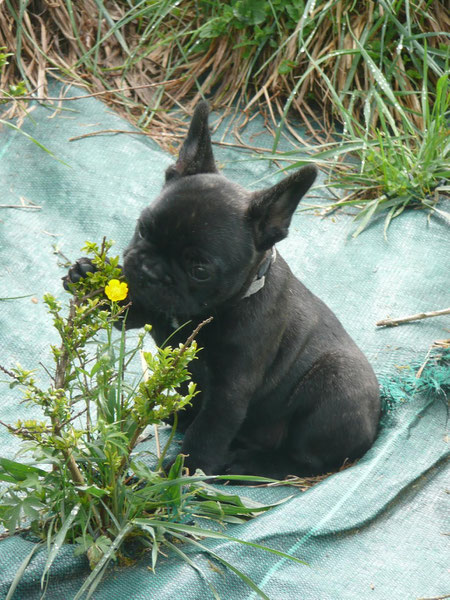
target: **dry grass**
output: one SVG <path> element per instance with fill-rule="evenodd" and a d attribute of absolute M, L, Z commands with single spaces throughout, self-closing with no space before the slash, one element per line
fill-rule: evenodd
<path fill-rule="evenodd" d="M 312 159 L 331 174 L 329 188 L 345 193 L 329 210 L 356 205 L 359 223 L 353 235 L 358 235 L 381 213 L 385 213 L 385 236 L 390 223 L 407 208 L 420 208 L 450 220 L 450 216 L 435 205 L 450 189 L 447 183 L 450 176 L 448 134 L 450 44 L 450 17 L 442 0 L 382 0 L 359 3 L 354 0 L 272 0 L 264 3 L 253 0 L 231 0 L 227 3 L 214 0 L 123 0 L 0 0 L 0 105 L 0 121 L 16 116 L 23 119 L 36 105 L 27 103 L 32 98 L 54 104 L 47 94 L 50 77 L 85 88 L 87 94 L 97 96 L 172 153 L 185 132 L 185 115 L 190 113 L 200 97 L 207 97 L 214 108 L 220 109 L 220 121 L 231 114 L 226 133 L 232 129 L 237 146 L 264 153 L 264 159 L 286 161 L 293 168 Z M 257 113 L 264 115 L 266 129 L 274 135 L 271 151 L 244 144 L 239 131 Z M 284 155 L 277 146 L 287 130 L 301 148 Z M 11 52 L 8 65 L 2 65 L 4 52 Z M 75 95 L 64 85 L 62 94 Z M 358 160 L 347 161 L 349 154 Z M 19 90 L 10 87 L 19 82 Z"/>
<path fill-rule="evenodd" d="M 414 62 L 421 52 L 411 43 L 405 43 L 404 51 L 399 51 L 400 38 L 390 39 L 394 26 L 386 15 L 385 2 L 354 3 L 347 1 L 331 1 L 307 2 L 308 13 L 300 13 L 296 23 L 282 8 L 277 15 L 266 14 L 264 22 L 256 24 L 233 18 L 223 27 L 224 9 L 218 2 L 144 2 L 77 0 L 33 0 L 27 3 L 10 0 L 0 0 L 0 45 L 15 55 L 1 73 L 0 85 L 3 91 L 16 81 L 25 79 L 30 93 L 35 91 L 41 97 L 48 96 L 48 75 L 83 86 L 91 93 L 105 92 L 101 97 L 138 126 L 149 131 L 166 144 L 172 133 L 179 133 L 180 124 L 168 110 L 181 107 L 189 113 L 200 96 L 212 96 L 214 107 L 230 109 L 238 100 L 242 108 L 262 109 L 269 121 L 276 122 L 292 108 L 318 141 L 323 141 L 334 117 L 339 118 L 333 97 L 323 75 L 327 76 L 347 109 L 360 119 L 366 93 L 374 84 L 374 76 L 358 50 L 358 42 L 377 54 L 379 63 L 393 66 L 392 75 L 393 89 L 402 95 L 402 106 L 411 112 L 419 127 L 421 118 Z M 408 3 L 394 15 L 409 31 L 435 33 L 426 39 L 430 48 L 440 48 L 447 40 L 442 33 L 449 30 L 450 20 L 442 2 L 419 2 L 406 14 Z M 223 31 L 214 38 L 205 29 L 211 19 L 222 25 Z M 7 106 L 7 118 L 21 111 L 16 102 Z M 384 34 L 385 40 L 383 51 L 377 50 L 377 42 Z M 377 122 L 378 114 L 376 106 L 371 116 L 372 125 Z M 436 80 L 437 74 L 430 68 L 430 80 Z"/>

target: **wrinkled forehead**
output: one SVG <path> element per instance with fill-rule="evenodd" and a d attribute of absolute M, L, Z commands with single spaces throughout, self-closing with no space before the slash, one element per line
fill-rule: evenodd
<path fill-rule="evenodd" d="M 169 243 L 172 248 L 184 247 L 188 245 L 207 248 L 209 252 L 221 254 L 223 246 L 241 242 L 244 243 L 249 231 L 246 225 L 245 214 L 247 203 L 247 192 L 218 175 L 197 175 L 183 178 L 165 187 L 161 194 L 142 216 L 151 229 L 153 241 L 164 246 Z"/>

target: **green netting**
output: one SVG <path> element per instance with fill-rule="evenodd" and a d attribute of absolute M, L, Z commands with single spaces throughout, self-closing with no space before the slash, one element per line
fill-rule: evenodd
<path fill-rule="evenodd" d="M 441 391 L 420 390 L 384 424 L 375 446 L 357 465 L 330 477 L 306 493 L 290 489 L 245 489 L 245 493 L 265 502 L 293 494 L 287 502 L 246 524 L 230 528 L 234 536 L 267 544 L 306 560 L 310 566 L 302 566 L 231 543 L 208 542 L 225 558 L 251 576 L 272 600 L 360 600 L 413 599 L 450 594 L 448 563 L 449 500 L 447 406 Z M 0 297 L 32 295 L 26 298 L 0 302 L 1 364 L 12 367 L 17 361 L 29 369 L 49 359 L 48 343 L 56 341 L 41 299 L 47 291 L 64 299 L 55 247 L 72 259 L 78 257 L 85 240 L 99 241 L 104 235 L 117 241 L 117 254 L 126 246 L 141 208 L 159 193 L 165 168 L 174 160 L 146 137 L 129 135 L 101 136 L 69 142 L 69 138 L 96 130 L 132 128 L 98 101 L 89 99 L 70 103 L 70 110 L 55 114 L 52 109 L 37 106 L 23 128 L 52 150 L 66 165 L 51 158 L 18 132 L 4 128 L 0 135 L 0 171 L 1 205 L 20 205 L 22 197 L 41 209 L 0 209 L 0 247 L 2 283 Z M 378 330 L 374 323 L 381 318 L 444 308 L 448 305 L 449 244 L 447 223 L 433 216 L 429 221 L 422 211 L 409 211 L 391 225 L 386 242 L 383 238 L 383 222 L 376 223 L 354 241 L 350 236 L 355 227 L 350 216 L 339 213 L 324 219 L 313 212 L 298 212 L 288 238 L 278 248 L 301 280 L 330 305 L 365 352 L 385 383 L 425 356 L 432 341 L 448 337 L 449 317 L 441 317 L 395 328 Z M 94 595 L 94 599 L 204 600 L 210 592 L 197 573 L 171 554 L 161 560 L 155 574 L 148 569 L 151 560 L 143 560 L 133 567 L 112 569 Z M 267 161 L 234 148 L 215 146 L 216 157 L 225 174 L 249 188 L 267 185 L 280 177 Z M 47 598 L 71 600 L 88 573 L 86 560 L 73 557 L 71 547 L 65 547 L 52 569 Z M 0 542 L 0 599 L 5 597 L 20 563 L 34 545 L 25 539 L 16 536 Z M 203 567 L 224 600 L 255 598 L 253 593 L 229 572 L 218 573 L 207 557 L 190 550 L 190 555 Z M 33 600 L 40 597 L 40 578 L 47 555 L 40 550 L 33 559 L 13 600 Z M 1 383 L 0 420 L 11 422 L 30 413 L 20 402 L 20 394 Z M 254 120 L 244 133 L 245 139 L 270 147 L 270 138 L 263 133 L 262 121 Z M 0 429 L 0 455 L 14 458 L 18 442 L 4 429 Z M 225 125 L 213 137 L 219 141 Z"/>

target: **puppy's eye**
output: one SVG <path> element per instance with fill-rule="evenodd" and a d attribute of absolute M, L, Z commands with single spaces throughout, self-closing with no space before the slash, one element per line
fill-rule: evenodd
<path fill-rule="evenodd" d="M 195 265 L 190 268 L 189 275 L 190 275 L 192 279 L 202 282 L 206 281 L 211 277 L 210 272 L 206 267 L 199 265 Z"/>

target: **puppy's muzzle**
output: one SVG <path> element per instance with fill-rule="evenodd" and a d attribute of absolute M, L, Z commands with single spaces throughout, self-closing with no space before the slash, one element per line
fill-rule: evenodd
<path fill-rule="evenodd" d="M 158 263 L 143 263 L 141 269 L 141 280 L 146 283 L 153 284 L 162 283 L 169 284 L 173 282 L 169 274 L 166 273 L 162 265 Z"/>

